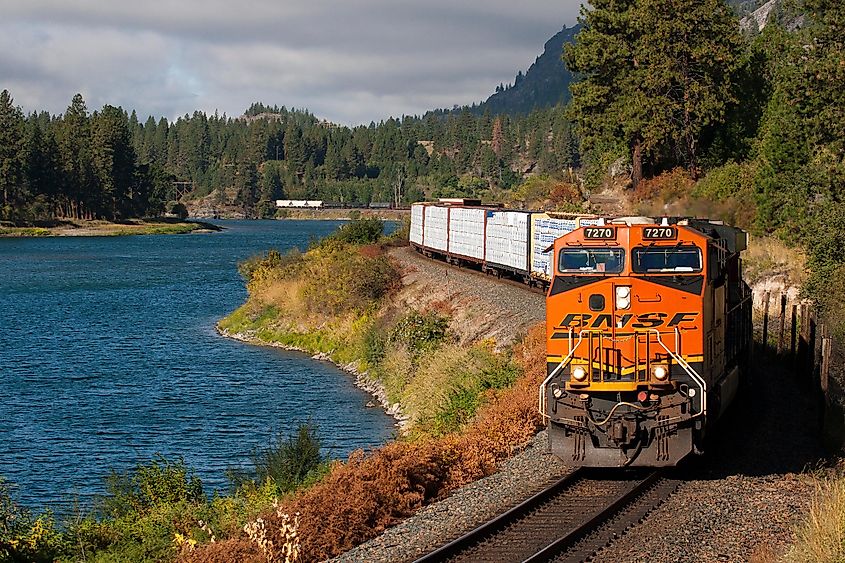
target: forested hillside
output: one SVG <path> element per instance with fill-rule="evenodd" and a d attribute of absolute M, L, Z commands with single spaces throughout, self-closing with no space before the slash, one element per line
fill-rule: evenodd
<path fill-rule="evenodd" d="M 512 84 L 500 84 L 493 95 L 480 104 L 473 104 L 470 108 L 473 114 L 482 115 L 486 112 L 494 115 L 501 114 L 517 115 L 529 113 L 534 110 L 566 103 L 570 97 L 569 87 L 575 78 L 560 58 L 565 44 L 573 43 L 581 26 L 576 25 L 570 28 L 565 27 L 545 43 L 543 52 L 528 69 L 524 74 L 520 69 Z"/>
<path fill-rule="evenodd" d="M 639 0 L 622 3 L 596 0 L 582 16 L 583 28 L 564 49 L 564 63 L 581 78 L 571 89 L 571 103 L 520 115 L 495 115 L 493 102 L 531 90 L 548 97 L 542 77 L 564 68 L 555 60 L 556 45 L 570 39 L 573 28 L 559 33 L 519 85 L 498 93 L 480 116 L 467 109 L 384 121 L 350 128 L 323 121 L 305 111 L 255 104 L 240 118 L 196 112 L 171 122 L 163 118 L 139 120 L 133 112 L 110 106 L 89 113 L 81 96 L 75 96 L 64 115 L 22 114 L 7 91 L 0 96 L 0 192 L 3 219 L 19 221 L 55 217 L 122 217 L 156 214 L 178 196 L 234 206 L 253 216 L 272 215 L 276 198 L 310 198 L 342 202 L 408 202 L 427 197 L 462 195 L 512 201 L 553 201 L 557 207 L 580 202 L 582 195 L 612 181 L 624 183 L 626 170 L 636 199 L 654 202 L 672 198 L 695 200 L 700 208 L 763 234 L 774 232 L 793 242 L 803 238 L 816 250 L 818 272 L 840 266 L 845 250 L 840 231 L 844 172 L 842 140 L 845 136 L 843 56 L 843 6 L 834 0 L 805 0 L 801 7 L 779 7 L 781 16 L 759 33 L 741 34 L 737 11 L 719 0 Z M 779 21 L 804 23 L 788 30 L 778 26 Z M 536 175 L 546 175 L 550 182 L 536 182 Z"/>
<path fill-rule="evenodd" d="M 273 199 L 319 199 L 341 202 L 410 202 L 427 196 L 464 195 L 478 196 L 515 186 L 526 173 L 558 173 L 578 164 L 577 142 L 561 108 L 547 109 L 516 117 L 475 116 L 468 110 L 444 116 L 410 117 L 350 128 L 319 120 L 305 111 L 254 104 L 240 119 L 197 112 L 172 121 L 150 117 L 141 123 L 134 113 L 110 106 L 89 114 L 81 95 L 76 95 L 64 115 L 54 116 L 43 113 L 24 116 L 5 90 L 0 101 L 0 119 L 4 125 L 0 148 L 4 152 L 0 180 L 4 218 L 15 220 L 51 217 L 116 218 L 158 213 L 187 188 L 187 200 L 212 195 L 216 203 L 234 205 L 257 217 L 274 213 Z"/>

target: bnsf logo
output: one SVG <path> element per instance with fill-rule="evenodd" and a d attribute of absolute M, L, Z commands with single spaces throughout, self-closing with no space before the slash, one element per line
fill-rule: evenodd
<path fill-rule="evenodd" d="M 660 327 L 666 324 L 667 327 L 674 327 L 682 323 L 694 321 L 699 312 L 688 312 L 676 313 L 670 318 L 669 313 L 654 312 L 637 315 L 627 314 L 617 316 L 615 327 L 620 328 L 630 327 L 637 329 L 644 329 Z M 615 325 L 613 315 L 603 314 L 594 316 L 590 314 L 569 314 L 564 317 L 559 326 L 561 328 L 611 328 Z"/>

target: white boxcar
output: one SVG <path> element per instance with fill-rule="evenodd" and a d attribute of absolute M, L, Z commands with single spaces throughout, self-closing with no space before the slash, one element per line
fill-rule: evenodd
<path fill-rule="evenodd" d="M 421 245 L 424 245 L 423 232 L 423 223 L 424 205 L 420 203 L 414 203 L 411 207 L 411 218 L 409 238 L 410 242 Z"/>
<path fill-rule="evenodd" d="M 423 238 L 425 247 L 443 252 L 447 252 L 448 248 L 448 227 L 449 213 L 450 209 L 447 207 L 432 205 L 424 205 Z"/>
<path fill-rule="evenodd" d="M 484 237 L 486 210 L 481 208 L 451 207 L 449 221 L 449 252 L 452 254 L 473 259 L 480 261 L 484 260 Z"/>
<path fill-rule="evenodd" d="M 527 275 L 529 268 L 529 239 L 530 213 L 517 211 L 488 211 L 485 240 L 486 262 L 492 266 L 500 265 Z"/>
<path fill-rule="evenodd" d="M 544 213 L 536 213 L 531 215 L 531 276 L 550 282 L 552 276 L 551 267 L 551 252 L 545 252 L 554 242 L 558 238 L 578 228 L 578 220 L 574 218 L 553 218 Z"/>

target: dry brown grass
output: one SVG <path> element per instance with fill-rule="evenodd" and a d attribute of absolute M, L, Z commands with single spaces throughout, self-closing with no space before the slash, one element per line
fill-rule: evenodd
<path fill-rule="evenodd" d="M 489 400 L 478 412 L 475 419 L 463 431 L 435 439 L 427 438 L 390 444 L 370 454 L 358 451 L 344 464 L 336 463 L 326 478 L 298 496 L 283 503 L 277 512 L 301 513 L 300 535 L 303 561 L 316 561 L 332 557 L 369 539 L 432 501 L 445 496 L 455 489 L 493 472 L 500 461 L 510 456 L 535 434 L 542 424 L 536 409 L 536 389 L 545 374 L 545 334 L 543 326 L 536 326 L 513 353 L 523 373 L 512 388 L 490 393 Z M 241 538 L 199 548 L 184 559 L 193 563 L 214 563 L 261 560 L 261 550 Z M 282 541 L 274 536 L 281 527 L 276 514 L 270 513 L 264 520 L 274 541 Z M 227 546 L 232 547 L 232 557 L 226 558 Z"/>
<path fill-rule="evenodd" d="M 747 282 L 752 285 L 762 280 L 777 278 L 783 281 L 786 286 L 801 287 L 807 277 L 806 268 L 806 256 L 800 249 L 786 246 L 782 241 L 773 237 L 752 237 L 747 251 L 743 253 L 744 275 Z"/>
<path fill-rule="evenodd" d="M 837 476 L 822 478 L 818 481 L 808 516 L 804 522 L 796 531 L 796 541 L 784 559 L 790 562 L 802 563 L 807 562 L 830 563 L 845 561 L 845 475 L 841 471 Z"/>

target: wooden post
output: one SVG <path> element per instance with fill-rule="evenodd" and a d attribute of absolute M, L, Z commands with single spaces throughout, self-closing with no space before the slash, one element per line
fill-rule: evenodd
<path fill-rule="evenodd" d="M 770 294 L 767 290 L 764 295 L 764 309 L 763 330 L 762 339 L 763 343 L 764 351 L 768 348 L 768 332 L 769 312 L 770 298 Z"/>
<path fill-rule="evenodd" d="M 797 344 L 796 340 L 797 330 L 797 311 L 798 307 L 797 304 L 793 304 L 791 308 L 790 338 L 790 357 L 794 368 L 797 363 L 797 358 L 796 354 L 797 350 L 796 346 Z"/>
<path fill-rule="evenodd" d="M 808 354 L 807 353 L 808 361 L 806 368 L 812 382 L 815 380 L 815 374 L 814 372 L 816 364 L 816 321 L 814 317 L 814 312 L 811 311 L 808 326 L 808 342 L 807 346 Z"/>
<path fill-rule="evenodd" d="M 777 347 L 777 351 L 778 355 L 782 354 L 784 349 L 785 335 L 786 313 L 787 297 L 785 293 L 782 293 L 780 300 L 779 331 Z"/>
<path fill-rule="evenodd" d="M 832 345 L 832 339 L 829 335 L 822 338 L 821 353 L 820 384 L 820 387 L 825 397 L 827 396 L 830 366 L 830 360 Z"/>

